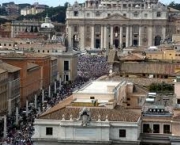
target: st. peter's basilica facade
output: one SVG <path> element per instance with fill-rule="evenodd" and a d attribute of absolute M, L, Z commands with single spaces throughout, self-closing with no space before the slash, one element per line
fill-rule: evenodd
<path fill-rule="evenodd" d="M 84 4 L 79 4 L 76 1 L 72 6 L 68 6 L 66 14 L 67 32 L 68 37 L 69 47 L 78 48 L 82 50 L 85 49 L 92 49 L 96 48 L 105 49 L 114 47 L 115 48 L 122 48 L 132 46 L 147 46 L 158 45 L 167 38 L 167 33 L 168 13 L 168 8 L 157 0 L 86 0 Z"/>

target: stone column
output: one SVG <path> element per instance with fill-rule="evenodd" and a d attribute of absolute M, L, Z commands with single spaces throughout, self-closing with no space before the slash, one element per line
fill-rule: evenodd
<path fill-rule="evenodd" d="M 83 24 L 82 26 L 80 26 L 79 39 L 80 43 L 79 48 L 80 46 L 80 50 L 84 50 L 85 48 L 85 29 Z"/>
<path fill-rule="evenodd" d="M 142 34 L 141 36 L 142 31 L 142 27 L 140 25 L 139 28 L 139 46 L 143 45 L 142 44 L 141 42 L 142 40 Z"/>
<path fill-rule="evenodd" d="M 153 40 L 152 35 L 153 29 L 152 31 L 152 26 L 149 26 L 148 29 L 148 46 L 152 46 L 153 44 L 152 43 L 152 38 Z"/>
<path fill-rule="evenodd" d="M 35 109 L 37 109 L 37 95 L 35 93 L 35 97 L 34 100 L 35 98 L 34 103 Z"/>
<path fill-rule="evenodd" d="M 132 46 L 132 38 L 133 40 L 132 33 L 132 26 L 130 26 L 130 35 L 129 46 Z"/>
<path fill-rule="evenodd" d="M 11 115 L 12 113 L 12 108 L 11 99 L 8 99 L 8 115 Z"/>
<path fill-rule="evenodd" d="M 49 84 L 49 93 L 48 94 L 50 99 L 51 95 L 51 86 Z"/>
<path fill-rule="evenodd" d="M 110 38 L 110 44 L 112 48 L 113 45 L 113 26 L 111 26 L 110 31 L 111 31 Z"/>
<path fill-rule="evenodd" d="M 163 26 L 162 29 L 162 39 L 164 40 L 166 37 L 166 27 Z"/>
<path fill-rule="evenodd" d="M 19 117 L 19 110 L 17 105 L 16 107 L 16 125 L 18 125 Z"/>
<path fill-rule="evenodd" d="M 123 44 L 123 28 L 124 27 L 120 26 L 120 35 L 119 40 L 120 48 L 122 48 Z"/>
<path fill-rule="evenodd" d="M 58 92 L 57 91 L 56 85 L 56 81 L 54 81 L 54 93 Z"/>
<path fill-rule="evenodd" d="M 95 42 L 94 38 L 95 40 L 94 35 L 94 24 L 91 28 L 91 46 L 92 50 L 94 47 L 94 40 Z"/>
<path fill-rule="evenodd" d="M 7 134 L 7 118 L 5 114 L 3 118 L 4 118 L 4 132 L 3 135 L 4 133 L 3 137 L 6 138 Z"/>
<path fill-rule="evenodd" d="M 28 103 L 28 99 L 26 99 L 26 116 L 28 116 L 28 111 L 29 113 L 28 106 L 29 108 Z"/>
<path fill-rule="evenodd" d="M 101 49 L 105 48 L 104 47 L 104 29 L 103 31 L 104 27 L 102 25 L 101 28 L 101 41 L 100 39 L 101 45 Z"/>
<path fill-rule="evenodd" d="M 130 46 L 129 45 L 129 26 L 126 26 L 126 47 Z"/>
<path fill-rule="evenodd" d="M 44 102 L 44 89 L 42 89 L 42 105 Z"/>
<path fill-rule="evenodd" d="M 108 45 L 108 39 L 107 35 L 108 37 L 107 30 L 107 26 L 105 24 L 104 29 L 104 48 L 107 49 L 107 45 L 108 47 L 107 43 Z"/>
<path fill-rule="evenodd" d="M 59 79 L 59 90 L 61 90 L 61 76 Z"/>
<path fill-rule="evenodd" d="M 70 49 L 73 45 L 71 44 L 73 43 L 72 40 L 73 39 L 72 32 L 72 26 L 69 25 L 68 28 L 68 46 Z"/>

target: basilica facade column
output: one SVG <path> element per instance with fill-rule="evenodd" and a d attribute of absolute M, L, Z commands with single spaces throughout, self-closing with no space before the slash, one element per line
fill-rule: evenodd
<path fill-rule="evenodd" d="M 129 45 L 129 26 L 126 26 L 126 47 L 130 46 Z"/>
<path fill-rule="evenodd" d="M 80 46 L 79 45 L 80 49 L 80 50 L 84 50 L 85 48 L 85 28 L 83 24 L 81 27 L 80 25 L 80 29 L 79 36 L 80 34 L 79 38 Z"/>
<path fill-rule="evenodd" d="M 133 40 L 132 33 L 132 26 L 129 27 L 130 31 L 130 37 L 129 42 L 129 46 L 132 46 L 132 38 Z"/>
<path fill-rule="evenodd" d="M 99 48 L 103 49 L 104 47 L 104 28 L 101 24 L 101 38 L 100 43 L 101 41 L 101 47 Z"/>
<path fill-rule="evenodd" d="M 120 35 L 119 40 L 120 38 L 119 43 L 121 49 L 123 45 L 123 29 L 121 25 L 120 27 Z"/>
<path fill-rule="evenodd" d="M 152 31 L 152 26 L 149 26 L 148 29 L 148 46 L 152 46 L 153 45 L 152 42 L 153 42 L 152 39 L 153 39 L 152 36 L 153 29 Z"/>
<path fill-rule="evenodd" d="M 142 44 L 141 40 L 142 42 L 142 34 L 141 36 L 142 31 L 142 27 L 140 25 L 139 27 L 139 46 L 143 45 Z"/>
<path fill-rule="evenodd" d="M 91 48 L 94 49 L 94 40 L 95 42 L 94 38 L 95 40 L 94 35 L 94 25 L 92 25 L 91 28 Z"/>
<path fill-rule="evenodd" d="M 111 26 L 111 30 L 109 31 L 111 31 L 110 40 L 110 45 L 113 46 L 113 26 Z"/>
<path fill-rule="evenodd" d="M 104 48 L 107 49 L 108 43 L 108 38 L 107 35 L 108 37 L 107 30 L 107 26 L 105 24 L 104 29 Z"/>

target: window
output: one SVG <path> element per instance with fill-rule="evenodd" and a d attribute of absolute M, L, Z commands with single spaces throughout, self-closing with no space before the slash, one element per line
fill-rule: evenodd
<path fill-rule="evenodd" d="M 128 102 L 130 99 L 131 98 L 127 98 Z"/>
<path fill-rule="evenodd" d="M 78 11 L 74 11 L 74 16 L 78 16 Z"/>
<path fill-rule="evenodd" d="M 74 32 L 77 32 L 78 31 L 78 27 L 76 26 L 74 26 Z"/>
<path fill-rule="evenodd" d="M 6 46 L 6 44 L 3 45 Z"/>
<path fill-rule="evenodd" d="M 151 133 L 150 125 L 148 124 L 143 124 L 143 133 Z"/>
<path fill-rule="evenodd" d="M 11 44 L 8 45 L 11 46 Z"/>
<path fill-rule="evenodd" d="M 144 17 L 147 17 L 148 15 L 149 14 L 144 14 Z"/>
<path fill-rule="evenodd" d="M 160 133 L 160 128 L 159 124 L 154 124 L 153 127 L 153 133 Z"/>
<path fill-rule="evenodd" d="M 157 17 L 161 17 L 161 12 L 157 12 Z"/>
<path fill-rule="evenodd" d="M 69 70 L 69 61 L 64 61 L 64 70 L 67 71 Z"/>
<path fill-rule="evenodd" d="M 96 16 L 100 16 L 100 12 L 98 10 L 96 13 Z"/>
<path fill-rule="evenodd" d="M 169 134 L 170 132 L 170 125 L 167 125 L 167 124 L 163 126 L 163 130 L 165 134 L 166 133 Z"/>
<path fill-rule="evenodd" d="M 90 17 L 90 13 L 87 13 L 87 17 Z"/>
<path fill-rule="evenodd" d="M 90 96 L 90 99 L 95 99 L 95 97 L 94 96 Z"/>
<path fill-rule="evenodd" d="M 177 104 L 180 104 L 180 99 L 177 99 Z"/>
<path fill-rule="evenodd" d="M 107 16 L 110 16 L 112 14 L 108 13 Z"/>
<path fill-rule="evenodd" d="M 126 137 L 126 130 L 122 129 L 120 129 L 119 132 L 119 137 Z"/>
<path fill-rule="evenodd" d="M 126 17 L 126 14 L 123 14 L 124 17 Z"/>
<path fill-rule="evenodd" d="M 53 135 L 53 128 L 51 127 L 46 127 L 46 135 Z"/>

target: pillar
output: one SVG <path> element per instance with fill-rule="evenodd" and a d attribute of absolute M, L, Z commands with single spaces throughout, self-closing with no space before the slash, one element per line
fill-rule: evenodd
<path fill-rule="evenodd" d="M 51 95 L 51 86 L 49 84 L 49 93 L 48 94 L 50 99 Z"/>
<path fill-rule="evenodd" d="M 72 26 L 69 25 L 68 28 L 68 46 L 70 49 L 73 45 L 72 44 L 73 35 L 72 37 Z"/>
<path fill-rule="evenodd" d="M 79 36 L 80 34 L 79 38 L 80 46 L 79 45 L 80 49 L 80 50 L 84 50 L 85 48 L 85 29 L 83 24 L 81 27 L 80 25 L 80 29 Z"/>
<path fill-rule="evenodd" d="M 34 104 L 36 110 L 37 108 L 37 95 L 35 93 Z"/>
<path fill-rule="evenodd" d="M 166 27 L 163 26 L 162 29 L 162 39 L 165 40 L 166 36 Z"/>
<path fill-rule="evenodd" d="M 129 45 L 129 26 L 126 26 L 126 47 L 130 46 Z"/>
<path fill-rule="evenodd" d="M 59 90 L 61 90 L 61 76 L 59 79 Z"/>
<path fill-rule="evenodd" d="M 26 116 L 28 116 L 28 110 L 29 112 L 28 107 L 29 107 L 28 104 L 28 99 L 26 99 Z"/>
<path fill-rule="evenodd" d="M 110 31 L 111 35 L 110 33 L 110 44 L 112 48 L 113 45 L 113 26 L 111 26 Z"/>
<path fill-rule="evenodd" d="M 11 115 L 12 113 L 12 108 L 11 99 L 8 99 L 8 115 Z"/>
<path fill-rule="evenodd" d="M 132 38 L 133 40 L 132 33 L 132 26 L 130 26 L 130 35 L 129 46 L 132 46 Z"/>
<path fill-rule="evenodd" d="M 101 49 L 105 48 L 104 47 L 104 29 L 103 31 L 104 27 L 102 25 L 101 28 L 101 41 L 100 39 L 101 45 Z"/>
<path fill-rule="evenodd" d="M 94 49 L 94 40 L 95 42 L 94 38 L 95 40 L 94 35 L 94 24 L 91 28 L 91 48 Z"/>
<path fill-rule="evenodd" d="M 3 137 L 6 138 L 7 134 L 7 118 L 5 114 L 3 118 L 4 118 L 4 130 Z"/>
<path fill-rule="evenodd" d="M 148 29 L 148 46 L 152 46 L 153 45 L 152 42 L 153 42 L 152 39 L 153 39 L 152 36 L 153 29 L 152 31 L 152 26 L 149 26 Z"/>
<path fill-rule="evenodd" d="M 139 42 L 139 46 L 143 45 L 142 44 L 142 41 L 141 43 L 142 39 L 142 34 L 141 36 L 142 31 L 142 27 L 140 25 L 139 28 L 139 40 L 138 38 Z"/>
<path fill-rule="evenodd" d="M 19 110 L 17 105 L 16 107 L 16 125 L 18 125 L 19 117 Z"/>
<path fill-rule="evenodd" d="M 120 26 L 120 38 L 119 36 L 120 41 L 119 39 L 120 48 L 122 48 L 123 44 L 123 38 L 122 40 L 123 36 L 123 28 L 124 27 Z"/>
<path fill-rule="evenodd" d="M 56 81 L 54 81 L 54 93 L 56 93 L 57 92 Z"/>
<path fill-rule="evenodd" d="M 42 89 L 42 105 L 44 101 L 44 89 Z"/>
<path fill-rule="evenodd" d="M 108 45 L 108 37 L 107 30 L 107 26 L 104 26 L 104 48 L 107 49 Z"/>

